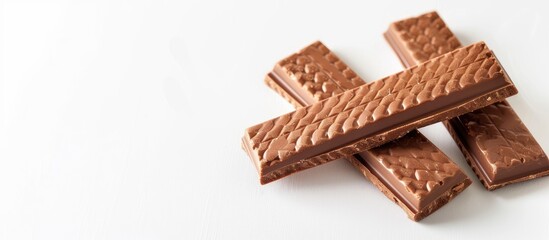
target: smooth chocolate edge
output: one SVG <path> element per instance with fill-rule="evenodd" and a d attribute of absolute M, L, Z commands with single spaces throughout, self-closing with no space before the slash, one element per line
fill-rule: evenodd
<path fill-rule="evenodd" d="M 438 209 L 445 205 L 454 198 L 471 184 L 471 180 L 466 177 L 461 181 L 457 183 L 421 210 L 416 211 L 412 208 L 400 198 L 398 193 L 387 187 L 388 186 L 365 165 L 361 161 L 354 157 L 348 159 L 351 163 L 378 188 L 386 197 L 390 199 L 402 208 L 406 213 L 409 219 L 415 221 L 419 221 L 428 216 L 434 212 Z"/>
<path fill-rule="evenodd" d="M 408 68 L 415 65 L 410 63 L 415 61 L 412 61 L 414 60 L 408 59 L 408 56 L 404 54 L 401 45 L 402 41 L 398 41 L 395 35 L 394 24 L 395 23 L 391 24 L 389 28 L 383 35 L 384 37 L 391 47 L 393 51 L 398 57 L 402 65 Z"/>
<path fill-rule="evenodd" d="M 438 190 L 442 193 L 435 198 L 430 200 L 425 207 L 418 209 L 414 207 L 410 200 L 396 189 L 390 182 L 375 171 L 373 166 L 369 166 L 365 160 L 358 153 L 346 159 L 369 180 L 389 199 L 394 202 L 405 211 L 409 219 L 415 221 L 419 221 L 428 216 L 440 208 L 445 205 L 470 185 L 472 181 L 461 171 L 451 179 L 456 184 L 448 184 L 450 187 Z M 298 100 L 302 97 L 294 97 L 299 94 L 295 91 L 291 91 L 280 84 L 283 80 L 280 76 L 274 75 L 270 71 L 265 78 L 265 84 L 285 98 L 289 102 L 296 107 L 304 107 L 307 103 L 303 100 Z M 262 178 L 260 180 L 263 185 L 274 180 L 271 178 Z M 278 176 L 287 176 L 293 173 L 280 172 Z M 276 81 L 273 76 L 279 77 Z M 428 194 L 434 194 L 432 192 Z M 413 197 L 411 194 L 409 197 Z"/>
<path fill-rule="evenodd" d="M 295 154 L 281 163 L 276 164 L 260 169 L 266 173 L 284 168 L 295 164 L 295 162 L 305 162 L 317 158 L 327 162 L 358 153 L 384 144 L 390 141 L 406 135 L 409 131 L 441 121 L 449 119 L 492 104 L 517 93 L 516 89 L 510 80 L 505 75 L 497 76 L 490 80 L 478 83 L 448 95 L 439 97 L 438 101 L 430 101 L 414 107 L 406 111 L 399 113 L 393 115 L 393 119 L 403 118 L 403 115 L 409 115 L 422 109 L 423 114 L 411 117 L 405 117 L 410 121 L 401 126 L 401 123 L 390 123 L 393 121 L 385 120 L 374 124 L 378 129 L 374 131 L 370 130 L 373 126 L 368 128 L 364 127 L 334 138 L 331 141 L 322 143 Z M 450 101 L 445 109 L 426 110 L 437 105 L 442 101 Z M 456 96 L 462 97 L 455 101 Z M 334 147 L 326 147 L 331 145 L 337 145 Z M 354 140 L 345 140 L 350 138 Z M 324 150 L 316 150 L 320 148 Z"/>
<path fill-rule="evenodd" d="M 452 119 L 450 119 L 442 122 L 460 149 L 468 164 L 470 166 L 477 177 L 486 189 L 491 191 L 514 183 L 518 183 L 542 177 L 549 175 L 549 170 L 540 169 L 538 172 L 534 171 L 525 175 L 519 175 L 505 179 L 505 180 L 494 182 L 488 176 L 485 168 L 477 157 L 473 155 L 465 145 L 456 130 L 454 126 L 450 121 L 457 121 Z M 405 68 L 409 68 L 418 64 L 414 61 L 412 56 L 410 56 L 410 51 L 405 51 L 402 47 L 403 42 L 398 40 L 394 28 L 394 23 L 392 23 L 387 31 L 383 35 Z"/>
<path fill-rule="evenodd" d="M 243 137 L 241 142 L 241 146 L 242 148 L 247 154 L 251 160 L 255 167 L 258 172 L 260 170 L 260 166 L 259 162 L 254 156 L 253 152 L 250 147 L 249 144 L 249 139 L 248 139 L 245 137 Z"/>
<path fill-rule="evenodd" d="M 280 80 L 274 80 L 279 76 L 277 76 L 273 74 L 275 73 L 271 72 L 266 75 L 266 76 L 264 80 L 265 84 L 270 88 L 280 95 L 294 106 L 296 109 L 299 108 L 306 106 L 304 103 L 299 101 L 297 97 L 292 94 L 293 91 L 291 91 L 281 86 L 277 83 Z"/>

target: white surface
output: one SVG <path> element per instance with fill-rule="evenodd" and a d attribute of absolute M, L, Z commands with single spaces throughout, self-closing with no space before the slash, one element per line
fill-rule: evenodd
<path fill-rule="evenodd" d="M 0 239 L 388 239 L 484 239 L 498 236 L 504 239 L 545 238 L 549 235 L 549 179 L 541 179 L 491 192 L 483 189 L 443 127 L 438 125 L 423 129 L 424 133 L 457 162 L 475 182 L 456 199 L 420 223 L 410 222 L 401 209 L 384 196 L 345 161 L 336 161 L 264 186 L 259 185 L 256 171 L 240 147 L 240 139 L 246 127 L 290 111 L 292 107 L 263 84 L 263 77 L 277 61 L 319 38 L 366 80 L 374 80 L 401 70 L 400 63 L 381 35 L 392 21 L 434 10 L 438 11 L 464 44 L 484 39 L 496 53 L 521 93 L 509 100 L 542 146 L 549 151 L 548 109 L 549 24 L 548 7 L 541 2 L 516 1 L 512 4 L 480 1 L 402 1 L 404 5 L 382 1 L 357 5 L 350 2 L 328 3 L 286 1 L 278 3 L 182 1 L 119 2 L 107 1 L 36 3 L 25 1 L 5 1 L 3 12 L 3 93 L 0 165 Z"/>

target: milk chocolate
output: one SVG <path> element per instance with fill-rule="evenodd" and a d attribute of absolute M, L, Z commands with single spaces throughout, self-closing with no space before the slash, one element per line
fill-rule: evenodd
<path fill-rule="evenodd" d="M 494 103 L 518 92 L 491 51 L 484 43 L 480 42 L 451 52 L 429 61 L 374 82 L 366 84 L 265 122 L 246 129 L 243 139 L 243 147 L 255 164 L 260 176 L 260 182 L 264 184 L 308 168 L 367 150 L 403 136 L 411 130 L 467 113 Z"/>
<path fill-rule="evenodd" d="M 440 208 L 470 185 L 471 181 L 446 155 L 418 131 L 414 130 L 403 137 L 375 148 L 354 155 L 347 158 L 362 174 L 370 180 L 390 199 L 404 209 L 410 219 L 418 221 Z M 315 42 L 300 51 L 278 62 L 265 79 L 266 84 L 282 96 L 297 108 L 306 106 L 355 87 L 365 84 L 363 80 L 321 42 Z"/>
<path fill-rule="evenodd" d="M 511 184 L 549 175 L 549 159 L 540 146 L 507 101 L 502 101 L 489 106 L 443 122 L 460 148 L 470 166 L 483 184 L 489 191 Z M 441 18 L 435 11 L 426 14 L 396 22 L 390 25 L 389 29 L 384 35 L 405 67 L 411 67 L 461 47 L 460 43 Z"/>

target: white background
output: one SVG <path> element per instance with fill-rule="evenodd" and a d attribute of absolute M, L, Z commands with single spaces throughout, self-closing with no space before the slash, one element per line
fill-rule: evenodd
<path fill-rule="evenodd" d="M 549 103 L 547 70 L 549 66 L 549 8 L 543 2 L 515 1 L 511 4 L 498 1 L 403 1 L 399 3 L 380 1 L 358 4 L 340 1 L 330 3 L 286 1 L 277 2 L 253 1 L 234 3 L 227 1 L 87 1 L 83 4 L 72 1 L 5 1 L 3 7 L 2 92 L 0 168 L 0 239 L 370 239 L 387 238 L 426 239 L 547 238 L 549 234 L 549 177 L 488 192 L 481 186 L 444 128 L 439 123 L 421 130 L 462 167 L 474 183 L 453 201 L 420 223 L 410 221 L 401 209 L 384 196 L 345 161 L 336 161 L 263 186 L 259 186 L 257 173 L 240 146 L 240 139 L 246 127 L 290 111 L 292 107 L 264 85 L 263 78 L 276 62 L 316 40 L 321 40 L 368 82 L 402 70 L 399 61 L 381 35 L 390 22 L 436 9 L 465 45 L 483 39 L 495 52 L 521 92 L 509 100 L 545 150 L 549 151 Z"/>

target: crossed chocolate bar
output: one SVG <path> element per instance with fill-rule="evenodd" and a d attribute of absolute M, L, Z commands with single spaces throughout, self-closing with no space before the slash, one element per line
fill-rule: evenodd
<path fill-rule="evenodd" d="M 486 107 L 443 122 L 460 148 L 467 161 L 485 187 L 490 191 L 510 184 L 549 175 L 549 159 L 519 117 L 513 110 L 507 101 L 501 101 Z M 436 12 L 431 12 L 426 14 L 396 22 L 390 25 L 389 29 L 384 35 L 399 57 L 405 67 L 411 67 L 461 47 L 461 44 Z"/>
<path fill-rule="evenodd" d="M 418 221 L 440 208 L 471 184 L 471 180 L 448 157 L 418 131 L 414 130 L 403 137 L 373 149 L 346 158 L 390 199 L 404 209 L 410 219 Z M 278 62 L 265 79 L 266 84 L 285 98 L 297 108 L 306 106 L 355 87 L 365 84 L 363 80 L 321 42 L 315 42 L 302 50 Z"/>
<path fill-rule="evenodd" d="M 366 84 L 281 116 L 247 129 L 243 138 L 243 147 L 257 167 L 260 177 L 260 182 L 264 184 L 305 169 L 340 158 L 345 157 L 367 150 L 403 136 L 410 131 L 436 122 L 452 118 L 492 104 L 518 92 L 491 51 L 484 43 L 480 42 L 448 53 L 380 80 Z"/>

